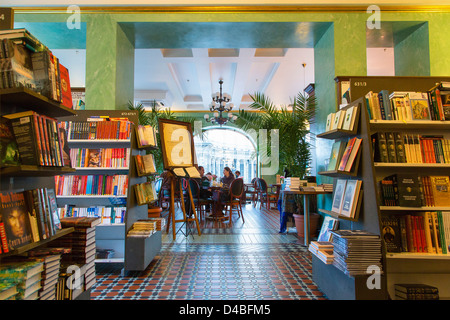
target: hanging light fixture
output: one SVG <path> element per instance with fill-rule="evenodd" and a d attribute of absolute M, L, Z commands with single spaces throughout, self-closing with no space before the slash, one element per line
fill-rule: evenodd
<path fill-rule="evenodd" d="M 212 94 L 212 101 L 210 105 L 210 111 L 213 112 L 213 116 L 211 119 L 208 113 L 204 115 L 205 120 L 214 124 L 218 124 L 221 126 L 229 121 L 233 122 L 238 118 L 230 112 L 234 106 L 232 103 L 228 103 L 231 101 L 231 96 L 226 93 L 222 93 L 222 87 L 223 81 L 221 78 L 219 81 L 220 87 L 220 91 Z M 223 115 L 224 111 L 228 113 L 228 117 Z"/>

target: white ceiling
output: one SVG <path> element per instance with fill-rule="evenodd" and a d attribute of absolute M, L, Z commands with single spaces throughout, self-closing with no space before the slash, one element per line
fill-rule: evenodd
<path fill-rule="evenodd" d="M 235 106 L 233 110 L 246 109 L 251 101 L 249 94 L 262 91 L 277 106 L 285 106 L 291 103 L 293 98 L 309 84 L 314 82 L 314 49 L 308 48 L 273 49 L 233 49 L 235 53 L 228 50 L 216 50 L 203 49 L 135 49 L 135 77 L 134 81 L 136 101 L 153 100 L 162 101 L 166 107 L 170 107 L 174 111 L 208 111 L 211 100 L 211 94 L 219 90 L 219 78 L 224 80 L 223 91 L 231 95 Z M 86 54 L 85 50 L 63 49 L 52 49 L 54 53 L 69 70 L 72 87 L 85 87 L 85 74 Z M 367 48 L 367 76 L 387 76 L 394 75 L 394 55 L 393 48 Z M 239 52 L 238 56 L 228 56 L 232 53 L 235 55 Z"/>
<path fill-rule="evenodd" d="M 219 91 L 219 79 L 223 79 L 223 92 L 231 95 L 231 101 L 235 106 L 234 110 L 247 107 L 252 101 L 249 95 L 258 92 L 263 92 L 277 105 L 289 105 L 292 99 L 310 83 L 314 83 L 314 50 L 309 48 L 281 49 L 256 49 L 252 48 L 238 49 L 202 49 L 135 49 L 135 100 L 158 100 L 175 110 L 191 110 L 195 111 L 208 110 L 212 100 L 211 94 Z"/>

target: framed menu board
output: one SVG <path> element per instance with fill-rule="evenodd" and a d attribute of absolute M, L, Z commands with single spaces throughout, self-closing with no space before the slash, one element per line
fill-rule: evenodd
<path fill-rule="evenodd" d="M 159 130 L 161 141 L 161 148 L 162 152 L 164 169 L 169 170 L 176 168 L 186 168 L 194 166 L 194 153 L 195 153 L 191 123 L 165 119 L 159 119 Z"/>

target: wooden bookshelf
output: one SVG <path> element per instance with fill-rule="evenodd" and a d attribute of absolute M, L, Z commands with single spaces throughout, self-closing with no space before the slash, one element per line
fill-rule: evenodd
<path fill-rule="evenodd" d="M 75 169 L 62 167 L 50 167 L 31 165 L 18 165 L 20 166 L 5 167 L 0 169 L 0 175 L 4 177 L 46 177 L 73 172 L 75 171 Z"/>

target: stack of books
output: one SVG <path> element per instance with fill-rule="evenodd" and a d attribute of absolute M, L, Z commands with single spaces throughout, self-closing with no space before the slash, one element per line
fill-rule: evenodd
<path fill-rule="evenodd" d="M 162 231 L 164 229 L 166 221 L 165 218 L 161 217 L 156 217 L 152 218 L 149 218 L 149 220 L 157 221 L 156 222 L 156 230 L 158 231 Z"/>
<path fill-rule="evenodd" d="M 0 282 L 5 282 L 15 284 L 17 292 L 15 296 L 15 300 L 37 300 L 39 297 L 39 290 L 41 286 L 42 273 L 44 269 L 44 264 L 40 261 L 31 260 L 21 257 L 14 257 L 11 259 L 3 260 L 0 266 Z"/>
<path fill-rule="evenodd" d="M 15 283 L 5 281 L 7 282 L 0 282 L 0 301 L 5 300 L 15 300 L 15 297 L 17 293 L 17 287 Z"/>
<path fill-rule="evenodd" d="M 439 300 L 439 291 L 437 287 L 432 286 L 424 284 L 394 284 L 395 294 L 396 300 Z"/>
<path fill-rule="evenodd" d="M 150 220 L 140 220 L 136 222 L 132 225 L 132 228 L 128 231 L 127 236 L 130 237 L 149 237 L 157 231 L 157 221 L 152 219 L 148 219 Z"/>
<path fill-rule="evenodd" d="M 333 184 L 331 184 L 323 183 L 322 186 L 324 191 L 329 192 L 333 192 Z"/>
<path fill-rule="evenodd" d="M 50 246 L 63 247 L 67 247 L 71 248 L 72 254 L 63 256 L 62 261 L 62 269 L 65 270 L 74 265 L 79 267 L 84 280 L 81 283 L 83 284 L 83 288 L 76 288 L 68 293 L 64 293 L 64 297 L 75 298 L 77 294 L 89 289 L 95 282 L 95 260 L 96 254 L 95 231 L 95 227 L 101 222 L 101 218 L 89 217 L 72 217 L 68 218 L 61 218 L 61 223 L 63 227 L 74 227 L 74 232 L 64 236 L 51 242 Z M 68 271 L 66 276 L 62 275 L 60 281 L 63 282 L 72 274 Z"/>
<path fill-rule="evenodd" d="M 333 250 L 333 244 L 332 242 L 324 241 L 311 241 L 308 250 L 323 262 L 326 264 L 333 264 L 334 259 Z"/>
<path fill-rule="evenodd" d="M 350 276 L 364 275 L 368 275 L 368 268 L 376 265 L 382 273 L 381 254 L 381 238 L 377 235 L 366 231 L 358 230 L 336 230 L 331 232 L 333 235 L 333 244 L 334 248 L 333 252 L 334 258 L 333 265 L 346 274 Z"/>
<path fill-rule="evenodd" d="M 302 180 L 298 177 L 286 177 L 285 180 L 285 190 L 298 191 L 300 190 L 300 187 L 307 181 Z"/>
<path fill-rule="evenodd" d="M 58 281 L 60 270 L 62 253 L 66 253 L 71 251 L 63 248 L 45 248 L 33 250 L 28 252 L 28 256 L 32 259 L 43 262 L 44 264 L 44 269 L 42 273 L 41 285 L 41 289 L 39 291 L 39 300 L 56 300 L 56 286 Z"/>

